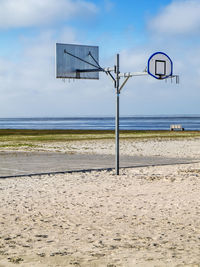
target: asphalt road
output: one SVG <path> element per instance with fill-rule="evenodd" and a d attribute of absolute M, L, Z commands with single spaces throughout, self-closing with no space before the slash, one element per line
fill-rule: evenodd
<path fill-rule="evenodd" d="M 115 157 L 112 155 L 81 154 L 73 154 L 38 152 L 0 152 L 0 178 L 14 177 L 28 175 L 45 174 L 81 171 L 97 170 L 106 169 L 111 169 L 115 167 Z M 120 156 L 120 168 L 136 167 L 160 165 L 166 165 L 181 164 L 188 163 L 197 162 L 197 160 L 189 158 L 168 158 L 156 156 L 152 157 L 134 156 Z"/>

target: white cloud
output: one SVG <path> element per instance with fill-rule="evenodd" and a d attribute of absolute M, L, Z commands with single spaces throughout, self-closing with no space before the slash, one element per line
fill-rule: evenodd
<path fill-rule="evenodd" d="M 23 48 L 18 59 L 10 57 L 9 59 L 0 56 L 0 91 L 1 95 L 0 108 L 1 117 L 40 116 L 55 116 L 114 115 L 115 109 L 115 91 L 112 80 L 103 73 L 100 73 L 100 81 L 75 80 L 76 82 L 68 82 L 64 83 L 60 80 L 55 78 L 55 60 L 54 56 L 55 52 L 55 42 L 59 41 L 69 43 L 79 43 L 80 33 L 76 30 L 69 27 L 65 27 L 58 30 L 41 30 L 40 35 L 31 37 L 29 35 L 22 38 L 20 35 L 20 41 Z M 181 85 L 171 84 L 170 80 L 166 83 L 147 76 L 131 78 L 124 87 L 120 96 L 120 115 L 148 114 L 186 114 L 199 113 L 199 109 L 198 100 L 200 96 L 199 86 L 200 82 L 199 75 L 200 71 L 198 57 L 200 53 L 200 46 L 196 44 L 189 47 L 177 46 L 170 42 L 166 43 L 164 47 L 154 39 L 154 43 L 149 42 L 142 46 L 127 50 L 119 51 L 120 55 L 120 72 L 127 72 L 142 71 L 146 66 L 148 58 L 152 53 L 157 51 L 161 46 L 174 62 L 175 73 L 180 75 Z M 105 67 L 112 67 L 115 63 L 115 55 L 108 59 L 104 58 L 102 65 Z M 107 45 L 102 47 L 107 50 Z M 120 79 L 121 84 L 124 79 Z"/>
<path fill-rule="evenodd" d="M 112 101 L 114 101 L 114 92 L 112 80 L 104 74 L 101 75 L 101 80 L 98 81 L 76 80 L 76 82 L 67 82 L 63 83 L 61 79 L 55 79 L 55 41 L 55 31 L 42 31 L 40 35 L 33 38 L 27 37 L 22 39 L 21 41 L 25 47 L 19 61 L 5 60 L 0 57 L 0 92 L 1 96 L 0 107 L 0 111 L 1 117 L 48 116 L 77 116 L 91 114 L 112 114 Z M 62 28 L 56 38 L 57 40 L 64 39 L 66 43 L 77 43 L 76 35 L 72 28 Z M 102 105 L 106 106 L 102 110 Z"/>
<path fill-rule="evenodd" d="M 33 26 L 48 24 L 52 22 L 63 20 L 67 20 L 76 15 L 83 16 L 87 17 L 96 13 L 97 12 L 97 8 L 93 3 L 82 0 L 58 0 L 60 1 L 54 0 L 0 0 L 0 28 L 26 27 Z"/>
<path fill-rule="evenodd" d="M 114 5 L 114 2 L 110 0 L 104 0 L 104 7 L 107 12 L 109 12 L 113 9 Z"/>
<path fill-rule="evenodd" d="M 142 51 L 142 50 L 137 48 L 133 51 L 132 49 L 128 50 L 124 50 L 121 52 L 120 59 L 121 68 L 123 69 L 123 72 L 139 72 L 144 71 L 147 65 L 147 60 L 149 56 L 147 48 L 146 51 Z"/>
<path fill-rule="evenodd" d="M 151 20 L 149 24 L 151 29 L 156 32 L 159 33 L 163 33 L 171 35 L 175 35 L 177 34 L 184 35 L 193 34 L 199 31 L 200 31 L 200 1 L 198 0 L 181 0 L 177 1 L 178 0 L 174 1 L 162 10 L 161 13 Z"/>
<path fill-rule="evenodd" d="M 55 79 L 55 75 L 54 71 L 55 67 L 55 45 L 54 32 L 48 31 L 42 33 L 38 36 L 34 36 L 34 38 L 22 38 L 21 43 L 25 46 L 23 52 L 20 56 L 20 60 L 7 60 L 0 56 L 0 75 L 1 85 L 0 92 L 7 92 L 9 91 L 20 95 L 25 92 L 29 92 L 31 96 L 32 91 L 42 89 L 42 91 L 46 90 L 50 90 L 54 87 L 50 85 Z M 72 33 L 72 29 L 66 28 L 64 30 L 66 36 L 68 36 L 64 39 L 68 42 L 76 42 L 76 40 Z M 11 86 L 15 83 L 15 87 Z M 61 31 L 62 36 L 64 31 Z"/>

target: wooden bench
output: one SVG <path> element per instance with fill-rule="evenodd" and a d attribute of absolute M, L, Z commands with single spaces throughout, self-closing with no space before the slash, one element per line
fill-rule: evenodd
<path fill-rule="evenodd" d="M 170 131 L 178 130 L 183 131 L 184 131 L 184 127 L 183 129 L 182 125 L 178 124 L 176 125 L 170 125 Z"/>

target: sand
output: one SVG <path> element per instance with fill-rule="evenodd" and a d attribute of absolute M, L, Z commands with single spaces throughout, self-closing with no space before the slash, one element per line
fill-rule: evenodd
<path fill-rule="evenodd" d="M 199 192 L 200 186 L 200 162 L 184 165 L 162 166 L 126 169 L 120 169 L 120 175 L 116 176 L 113 171 L 88 172 L 42 176 L 10 178 L 0 180 L 0 266 L 35 266 L 39 267 L 48 266 L 105 266 L 109 267 L 120 266 L 200 266 L 200 196 Z M 141 153 L 141 155 L 159 155 L 200 158 L 200 139 L 184 140 L 174 141 L 140 141 L 136 142 L 124 140 L 121 144 L 121 153 L 128 154 Z M 80 142 L 71 143 L 71 150 L 82 153 L 113 153 L 113 141 L 93 141 L 84 143 Z M 60 146 L 60 150 L 65 150 L 67 145 Z"/>

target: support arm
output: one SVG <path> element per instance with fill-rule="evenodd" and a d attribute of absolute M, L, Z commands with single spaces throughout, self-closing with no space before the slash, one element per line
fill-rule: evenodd
<path fill-rule="evenodd" d="M 130 77 L 131 76 L 127 76 L 123 83 L 122 84 L 119 89 L 119 93 L 120 93 L 122 89 L 127 82 Z"/>

